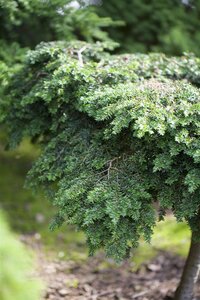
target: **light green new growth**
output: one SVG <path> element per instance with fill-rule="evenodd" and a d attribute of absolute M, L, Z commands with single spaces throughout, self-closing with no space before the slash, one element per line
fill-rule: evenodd
<path fill-rule="evenodd" d="M 110 56 L 104 49 L 107 45 L 99 43 L 93 45 L 82 42 L 71 43 L 60 42 L 54 43 L 42 44 L 29 53 L 24 68 L 11 83 L 7 92 L 10 98 L 4 118 L 5 122 L 10 129 L 10 147 L 16 147 L 26 135 L 34 141 L 40 143 L 43 150 L 41 155 L 30 170 L 27 181 L 31 186 L 43 186 L 52 198 L 53 204 L 59 208 L 52 226 L 58 226 L 65 222 L 75 225 L 86 234 L 91 254 L 96 250 L 103 247 L 107 255 L 119 260 L 128 256 L 132 247 L 136 247 L 141 236 L 149 241 L 157 219 L 164 217 L 165 211 L 171 208 L 178 221 L 187 220 L 198 240 L 199 236 L 199 224 L 198 213 L 200 205 L 200 92 L 198 87 L 200 83 L 200 60 L 192 55 L 168 58 L 163 54 Z M 159 203 L 159 217 L 155 208 L 155 202 Z"/>

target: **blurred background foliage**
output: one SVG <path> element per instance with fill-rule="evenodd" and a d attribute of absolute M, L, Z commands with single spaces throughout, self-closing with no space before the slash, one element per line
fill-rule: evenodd
<path fill-rule="evenodd" d="M 200 35 L 200 25 L 199 21 L 200 13 L 200 2 L 196 0 L 130 0 L 89 1 L 55 0 L 0 0 L 0 38 L 9 43 L 17 42 L 23 47 L 33 47 L 42 41 L 62 40 L 69 40 L 76 39 L 89 41 L 104 40 L 116 40 L 120 45 L 118 51 L 127 52 L 162 52 L 174 55 L 180 55 L 185 51 L 193 52 L 198 55 L 199 51 Z"/>
<path fill-rule="evenodd" d="M 111 28 L 108 31 L 113 39 L 120 43 L 120 52 L 163 52 L 172 55 L 180 55 L 184 52 L 192 52 L 198 55 L 199 53 L 200 37 L 200 24 L 199 20 L 200 16 L 200 2 L 195 0 L 194 1 L 178 0 L 117 0 L 119 1 L 111 0 L 107 1 L 102 1 L 102 4 L 98 6 L 97 10 L 102 17 L 108 16 L 115 20 L 120 20 L 124 22 L 124 26 Z"/>
<path fill-rule="evenodd" d="M 61 40 L 82 40 L 93 42 L 100 40 L 106 42 L 117 41 L 120 45 L 114 52 L 162 52 L 172 55 L 180 55 L 185 51 L 194 52 L 198 57 L 200 41 L 200 1 L 162 0 L 108 0 L 96 4 L 94 0 L 89 3 L 94 5 L 88 5 L 88 1 L 50 0 L 0 0 L 0 121 L 1 119 L 1 102 L 5 102 L 6 96 L 5 92 L 8 82 L 20 68 L 28 50 L 33 48 L 42 41 Z M 49 232 L 48 225 L 50 220 L 54 213 L 54 209 L 48 201 L 39 191 L 36 196 L 29 191 L 22 189 L 26 173 L 39 151 L 27 141 L 16 151 L 6 153 L 4 149 L 6 143 L 5 128 L 0 128 L 0 206 L 7 211 L 9 221 L 13 229 L 19 233 L 33 235 L 42 240 L 46 248 L 53 250 L 58 255 L 75 259 L 86 259 L 87 255 L 84 238 L 81 233 L 74 234 L 73 229 L 64 227 L 58 232 Z M 165 223 L 161 222 L 157 228 L 152 241 L 152 247 L 142 243 L 138 251 L 139 256 L 135 256 L 139 263 L 155 254 L 158 249 L 168 249 L 185 256 L 188 249 L 188 244 L 190 233 L 185 224 L 176 224 L 170 216 Z"/>
<path fill-rule="evenodd" d="M 55 0 L 51 1 L 45 0 L 0 0 L 0 38 L 10 43 L 15 42 L 19 43 L 23 47 L 34 47 L 42 41 L 45 42 L 55 40 L 75 40 L 73 39 L 84 40 L 91 42 L 97 40 L 109 40 L 107 31 L 103 29 L 118 23 L 113 21 L 112 21 L 110 17 L 99 17 L 93 6 L 83 7 L 78 1 L 66 0 Z"/>

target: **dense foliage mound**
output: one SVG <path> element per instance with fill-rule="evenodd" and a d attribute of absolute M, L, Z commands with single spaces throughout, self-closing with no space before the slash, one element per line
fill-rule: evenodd
<path fill-rule="evenodd" d="M 200 91 L 198 87 L 200 83 L 200 60 L 192 55 L 176 58 L 158 54 L 144 55 L 130 55 L 110 56 L 104 49 L 107 45 L 98 43 L 93 45 L 82 42 L 70 43 L 61 42 L 42 44 L 28 54 L 27 61 L 22 71 L 14 78 L 7 91 L 10 99 L 4 114 L 4 120 L 10 130 L 10 148 L 18 145 L 25 136 L 31 137 L 32 141 L 40 143 L 43 149 L 42 153 L 28 174 L 27 182 L 36 188 L 40 185 L 45 187 L 59 211 L 52 226 L 60 225 L 64 222 L 74 224 L 86 234 L 91 253 L 101 247 L 105 248 L 107 255 L 119 260 L 129 255 L 130 249 L 137 246 L 139 238 L 144 237 L 148 242 L 158 218 L 163 219 L 166 209 L 172 209 L 178 221 L 186 220 L 193 230 L 195 239 L 199 239 L 200 178 Z M 159 204 L 159 217 L 155 209 L 155 202 Z"/>
<path fill-rule="evenodd" d="M 38 300 L 41 295 L 41 284 L 37 281 L 30 278 L 30 274 L 32 265 L 32 261 L 29 254 L 24 247 L 13 235 L 10 231 L 4 218 L 0 210 L 0 234 L 1 238 L 0 243 L 0 262 L 1 266 L 0 273 L 0 287 L 1 285 L 0 294 L 0 300 L 8 300 L 12 299 L 19 300 L 28 300 L 26 299 L 34 300 Z"/>

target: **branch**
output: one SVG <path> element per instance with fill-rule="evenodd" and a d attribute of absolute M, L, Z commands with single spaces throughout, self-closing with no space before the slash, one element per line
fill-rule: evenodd
<path fill-rule="evenodd" d="M 82 55 L 82 53 L 86 50 L 87 46 L 82 47 L 79 51 L 78 49 L 77 53 L 80 66 L 81 67 L 85 66 L 84 65 Z"/>

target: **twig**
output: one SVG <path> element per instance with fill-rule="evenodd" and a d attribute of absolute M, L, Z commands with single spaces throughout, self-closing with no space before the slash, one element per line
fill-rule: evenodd
<path fill-rule="evenodd" d="M 111 160 L 107 161 L 106 163 L 108 166 L 108 168 L 98 173 L 98 175 L 104 174 L 106 174 L 101 177 L 100 178 L 98 181 L 98 182 L 102 180 L 103 178 L 107 177 L 109 181 L 110 177 L 110 174 L 111 170 L 114 170 L 119 172 L 119 169 L 118 168 L 113 166 L 113 162 L 121 158 L 121 156 L 117 157 L 116 157 Z M 118 178 L 118 173 L 117 176 Z"/>
<path fill-rule="evenodd" d="M 114 290 L 108 290 L 110 291 L 105 291 L 98 294 L 97 297 L 101 297 L 104 296 L 111 294 L 115 294 L 116 291 Z"/>
<path fill-rule="evenodd" d="M 86 50 L 87 46 L 82 47 L 80 50 L 77 51 L 77 52 L 79 63 L 82 68 L 84 65 L 82 55 L 82 53 Z"/>
<path fill-rule="evenodd" d="M 148 291 L 144 291 L 139 293 L 138 293 L 132 296 L 132 299 L 135 299 L 148 293 Z"/>
<path fill-rule="evenodd" d="M 110 172 L 113 168 L 114 169 L 116 170 L 117 168 L 112 167 L 113 162 L 121 158 L 122 157 L 116 157 L 106 163 L 110 164 L 109 165 L 107 170 L 108 178 L 109 180 L 110 176 Z"/>

